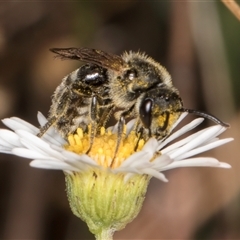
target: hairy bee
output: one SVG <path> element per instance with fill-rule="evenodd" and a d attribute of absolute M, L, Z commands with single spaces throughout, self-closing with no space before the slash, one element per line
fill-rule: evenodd
<path fill-rule="evenodd" d="M 70 133 L 72 133 L 79 127 L 87 129 L 88 124 L 91 124 L 91 143 L 99 127 L 104 126 L 113 112 L 116 111 L 114 115 L 118 123 L 118 140 L 116 152 L 122 138 L 123 128 L 126 118 L 137 118 L 136 130 L 140 132 L 142 137 L 147 138 L 153 136 L 159 139 L 166 137 L 170 132 L 172 126 L 183 112 L 190 112 L 210 119 L 221 125 L 227 125 L 213 116 L 193 110 L 184 109 L 182 101 L 178 91 L 172 84 L 171 76 L 163 66 L 144 54 L 131 52 L 125 53 L 121 56 L 111 54 L 98 50 L 83 48 L 55 48 L 50 50 L 55 53 L 62 59 L 72 59 L 81 61 L 87 63 L 65 77 L 57 88 L 53 96 L 52 103 L 49 113 L 47 124 L 40 129 L 39 137 L 47 131 L 50 126 L 54 125 L 65 138 Z"/>

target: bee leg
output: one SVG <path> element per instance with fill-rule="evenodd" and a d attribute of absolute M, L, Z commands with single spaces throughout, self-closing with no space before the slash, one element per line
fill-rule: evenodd
<path fill-rule="evenodd" d="M 108 121 L 112 114 L 113 113 L 114 107 L 112 104 L 111 106 L 107 107 L 103 112 L 100 119 L 98 124 L 98 128 L 97 132 L 99 133 L 101 129 L 101 127 L 105 127 Z"/>
<path fill-rule="evenodd" d="M 138 151 L 137 150 L 139 143 L 139 142 L 143 135 L 143 127 L 141 127 L 139 131 L 139 134 L 136 145 L 135 146 L 134 151 Z"/>
<path fill-rule="evenodd" d="M 44 126 L 40 127 L 40 131 L 37 135 L 38 137 L 42 137 L 48 130 L 56 121 L 56 117 L 51 117 L 53 118 L 50 118 Z"/>
<path fill-rule="evenodd" d="M 118 134 L 116 146 L 112 162 L 110 166 L 111 167 L 113 166 L 114 162 L 114 160 L 118 152 L 123 136 L 124 127 L 125 123 L 125 118 L 122 114 L 118 122 L 118 128 L 117 130 Z"/>
<path fill-rule="evenodd" d="M 117 136 L 118 134 L 117 138 L 117 142 L 113 158 L 113 160 L 110 166 L 113 166 L 114 162 L 114 160 L 118 152 L 121 142 L 123 138 L 124 128 L 125 122 L 125 118 L 131 116 L 132 112 L 134 109 L 134 105 L 126 111 L 122 112 L 119 118 L 118 123 Z"/>
<path fill-rule="evenodd" d="M 98 113 L 97 108 L 98 106 L 97 97 L 95 94 L 92 98 L 90 109 L 90 118 L 91 122 L 90 135 L 90 141 L 89 148 L 86 153 L 87 155 L 90 152 L 93 145 L 95 134 L 96 136 L 97 124 Z"/>
<path fill-rule="evenodd" d="M 138 147 L 139 142 L 140 140 L 143 136 L 144 129 L 142 125 L 141 127 L 140 120 L 139 118 L 138 118 L 135 123 L 134 126 L 133 131 L 136 132 L 137 138 L 138 136 L 137 142 L 134 148 L 134 151 L 136 151 Z M 138 134 L 139 132 L 139 136 Z"/>

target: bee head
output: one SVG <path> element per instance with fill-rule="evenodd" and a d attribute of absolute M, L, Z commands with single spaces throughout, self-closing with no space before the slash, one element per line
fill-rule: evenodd
<path fill-rule="evenodd" d="M 187 109 L 183 108 L 183 104 L 178 92 L 175 88 L 161 87 L 150 90 L 141 98 L 141 102 L 139 105 L 139 118 L 144 129 L 145 134 L 149 137 L 154 136 L 159 139 L 160 139 L 170 134 L 172 127 L 177 120 L 183 112 L 191 113 L 196 115 L 210 120 L 216 123 L 225 127 L 229 127 L 230 125 L 223 122 L 214 116 L 212 115 L 195 110 Z"/>
<path fill-rule="evenodd" d="M 153 135 L 158 138 L 162 138 L 169 134 L 173 125 L 177 120 L 181 114 L 183 107 L 182 100 L 179 95 L 177 90 L 174 88 L 163 87 L 159 87 L 151 90 L 146 93 L 141 100 L 141 104 L 139 106 L 139 117 L 141 122 L 143 126 L 148 132 L 149 137 Z"/>

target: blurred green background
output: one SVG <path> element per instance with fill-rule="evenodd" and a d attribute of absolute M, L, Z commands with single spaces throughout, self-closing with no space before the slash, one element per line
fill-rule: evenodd
<path fill-rule="evenodd" d="M 220 1 L 87 1 L 0 1 L 0 118 L 17 116 L 37 125 L 36 115 L 38 110 L 47 115 L 51 100 L 51 95 L 63 77 L 80 66 L 80 62 L 56 60 L 48 49 L 54 47 L 84 47 L 95 48 L 118 54 L 131 50 L 136 51 L 140 50 L 151 56 L 165 66 L 172 75 L 174 84 L 179 90 L 186 108 L 192 108 L 210 113 L 231 124 L 231 128 L 223 135 L 236 138 L 234 142 L 206 154 L 232 164 L 232 170 L 195 168 L 171 170 L 166 174 L 170 181 L 168 184 L 152 179 L 143 209 L 139 216 L 123 230 L 115 235 L 115 239 L 240 239 L 240 163 L 239 159 L 240 125 L 239 109 L 240 105 L 240 23 Z M 67 200 L 63 173 L 59 171 L 49 171 L 30 168 L 26 159 L 0 154 L 0 239 L 93 239 L 85 224 L 78 219 L 71 213 Z M 208 120 L 205 124 L 212 124 Z"/>

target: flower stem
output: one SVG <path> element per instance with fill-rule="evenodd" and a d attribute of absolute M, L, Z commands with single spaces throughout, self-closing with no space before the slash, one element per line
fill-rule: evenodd
<path fill-rule="evenodd" d="M 96 239 L 97 240 L 113 240 L 113 231 L 110 229 L 103 229 L 103 230 L 95 235 Z"/>

